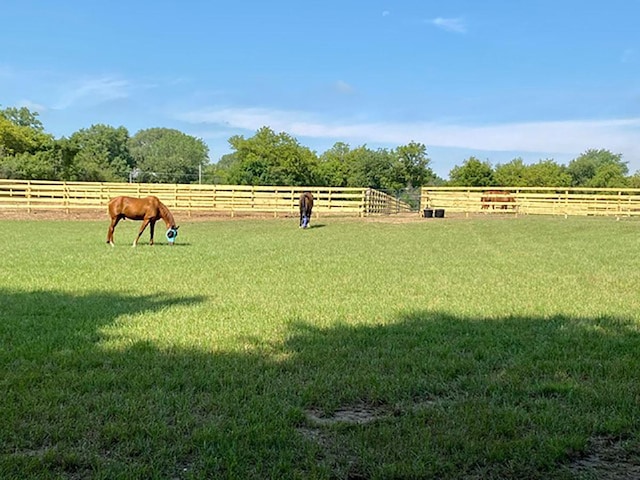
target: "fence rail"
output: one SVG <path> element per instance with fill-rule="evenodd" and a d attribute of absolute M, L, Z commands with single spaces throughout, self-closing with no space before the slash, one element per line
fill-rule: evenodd
<path fill-rule="evenodd" d="M 328 187 L 254 186 L 222 185 L 166 184 L 67 182 L 7 180 L 0 179 L 0 209 L 38 210 L 63 210 L 67 212 L 75 210 L 88 210 L 105 208 L 111 198 L 122 195 L 138 197 L 155 195 L 172 210 L 194 213 L 227 213 L 233 216 L 238 213 L 250 213 L 295 214 L 298 210 L 298 199 L 301 191 L 311 191 L 314 196 L 314 214 L 360 216 L 394 214 L 411 211 L 409 205 L 383 192 L 368 188 Z"/>
<path fill-rule="evenodd" d="M 500 187 L 496 188 L 478 187 L 422 187 L 421 192 L 420 210 L 441 208 L 451 212 L 466 213 L 483 212 L 489 214 L 495 213 L 560 215 L 567 216 L 579 215 L 586 216 L 640 216 L 640 189 L 574 188 L 538 187 Z"/>

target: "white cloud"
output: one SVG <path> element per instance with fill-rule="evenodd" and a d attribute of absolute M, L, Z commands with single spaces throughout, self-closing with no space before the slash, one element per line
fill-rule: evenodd
<path fill-rule="evenodd" d="M 457 125 L 428 122 L 405 123 L 399 122 L 339 122 L 323 121 L 303 112 L 260 109 L 242 109 L 226 108 L 190 112 L 180 115 L 180 119 L 190 123 L 218 124 L 231 128 L 254 131 L 266 125 L 278 132 L 283 131 L 294 136 L 338 141 L 399 145 L 415 140 L 429 146 L 433 146 L 495 151 L 544 152 L 577 155 L 591 148 L 602 148 L 623 154 L 626 160 L 630 156 L 640 158 L 640 147 L 637 142 L 640 132 L 640 118 L 601 120 L 528 122 L 484 125 Z"/>
<path fill-rule="evenodd" d="M 466 33 L 467 27 L 463 19 L 459 18 L 446 18 L 438 17 L 431 20 L 430 23 L 438 27 L 451 32 L 460 33 Z"/>
<path fill-rule="evenodd" d="M 333 84 L 335 90 L 339 92 L 339 93 L 348 94 L 354 93 L 355 89 L 351 85 L 344 81 L 340 80 L 336 82 Z"/>
<path fill-rule="evenodd" d="M 178 119 L 191 123 L 209 123 L 225 125 L 230 127 L 251 130 L 255 130 L 263 126 L 269 126 L 275 130 L 282 130 L 286 126 L 290 126 L 289 122 L 291 118 L 299 117 L 303 114 L 296 112 L 290 112 L 252 108 L 237 109 L 231 108 L 223 108 L 188 112 L 177 115 Z"/>
<path fill-rule="evenodd" d="M 48 110 L 46 106 L 29 100 L 24 99 L 26 100 L 20 100 L 17 104 L 18 107 L 25 107 L 31 111 L 37 112 L 41 113 Z"/>
<path fill-rule="evenodd" d="M 88 78 L 76 83 L 65 86 L 65 90 L 60 96 L 60 98 L 53 108 L 62 110 L 78 104 L 89 104 L 93 105 L 107 101 L 125 98 L 129 97 L 130 84 L 125 80 L 103 75 L 102 77 Z"/>

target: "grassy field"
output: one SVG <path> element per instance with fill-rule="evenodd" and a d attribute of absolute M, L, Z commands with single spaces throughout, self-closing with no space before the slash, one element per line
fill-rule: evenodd
<path fill-rule="evenodd" d="M 403 223 L 315 218 L 309 230 L 298 230 L 296 219 L 182 222 L 176 246 L 169 247 L 159 227 L 155 247 L 147 246 L 148 234 L 136 249 L 130 247 L 140 223 L 127 221 L 117 226 L 114 249 L 105 244 L 108 221 L 2 221 L 0 249 L 0 479 L 10 479 L 380 478 L 498 479 L 621 478 L 640 469 L 640 222 L 624 218 L 522 218 L 434 219 Z"/>

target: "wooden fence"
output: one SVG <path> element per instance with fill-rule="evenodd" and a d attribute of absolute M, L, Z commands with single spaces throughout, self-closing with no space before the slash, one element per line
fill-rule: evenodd
<path fill-rule="evenodd" d="M 257 213 L 278 215 L 297 214 L 299 194 L 303 191 L 311 191 L 315 197 L 314 214 L 338 214 L 354 216 L 393 214 L 411 211 L 408 204 L 377 190 L 364 188 L 298 187 L 280 186 L 249 186 L 227 185 L 112 183 L 34 181 L 7 180 L 0 178 L 0 209 L 25 210 L 29 212 L 36 210 L 62 210 L 67 211 L 106 209 L 109 199 L 121 195 L 140 197 L 155 195 L 172 210 L 190 213 L 226 213 L 232 216 L 241 213 Z"/>
<path fill-rule="evenodd" d="M 316 215 L 337 215 L 356 216 L 387 215 L 411 212 L 410 205 L 378 190 L 367 188 L 215 185 L 67 182 L 12 180 L 0 179 L 0 210 L 21 210 L 30 212 L 37 210 L 62 210 L 66 212 L 85 210 L 105 209 L 109 199 L 119 195 L 141 197 L 155 194 L 171 209 L 188 213 L 221 213 L 230 215 L 255 213 L 279 215 L 297 215 L 299 194 L 306 190 L 311 191 L 315 198 L 314 211 Z M 533 187 L 422 187 L 419 213 L 427 209 L 442 209 L 452 213 L 520 214 L 630 216 L 640 216 L 640 189 L 608 189 Z"/>
<path fill-rule="evenodd" d="M 569 215 L 635 216 L 640 215 L 640 189 L 576 188 L 533 187 L 422 187 L 421 192 L 420 213 L 427 209 L 443 209 L 450 212 L 499 214 L 538 214 L 571 216 Z"/>

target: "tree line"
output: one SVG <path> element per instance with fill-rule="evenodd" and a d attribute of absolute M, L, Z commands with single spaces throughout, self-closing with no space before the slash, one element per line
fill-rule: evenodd
<path fill-rule="evenodd" d="M 75 132 L 69 137 L 57 138 L 46 132 L 37 114 L 24 107 L 18 108 L 9 107 L 0 111 L 0 178 L 81 181 L 123 182 L 129 181 L 146 182 L 189 183 L 196 179 L 201 167 L 208 162 L 208 148 L 203 141 L 173 129 L 153 128 L 141 130 L 131 137 L 126 128 L 103 125 L 95 125 Z"/>
<path fill-rule="evenodd" d="M 285 132 L 277 133 L 267 126 L 261 128 L 250 138 L 238 134 L 228 139 L 231 153 L 223 156 L 215 163 L 209 162 L 209 150 L 204 141 L 174 129 L 152 128 L 141 130 L 131 136 L 126 128 L 99 124 L 75 132 L 69 137 L 56 138 L 46 131 L 37 114 L 25 107 L 0 109 L 0 178 L 78 181 L 173 183 L 214 183 L 218 184 L 370 187 L 390 192 L 409 191 L 426 185 L 503 186 L 628 187 L 640 188 L 640 172 L 630 176 L 622 155 L 605 150 L 588 150 L 565 165 L 546 158 L 534 164 L 525 164 L 521 158 L 493 166 L 488 160 L 483 161 L 472 156 L 451 170 L 448 179 L 443 179 L 434 174 L 425 144 L 413 142 L 393 148 L 371 149 L 365 145 L 354 147 L 340 141 L 321 154 L 316 153 Z"/>

